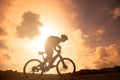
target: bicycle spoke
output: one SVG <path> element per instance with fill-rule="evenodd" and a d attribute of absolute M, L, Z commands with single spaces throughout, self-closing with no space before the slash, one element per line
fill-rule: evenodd
<path fill-rule="evenodd" d="M 65 58 L 63 59 L 64 63 L 64 65 L 62 61 L 59 61 L 57 65 L 57 72 L 62 76 L 70 76 L 74 74 L 75 70 L 75 66 L 74 62 L 70 59 L 69 58 Z"/>
<path fill-rule="evenodd" d="M 32 80 L 39 78 L 43 73 L 42 68 L 41 70 L 39 66 L 38 66 L 41 62 L 40 61 L 36 59 L 33 59 L 29 61 L 25 64 L 24 69 L 24 73 L 25 77 L 27 77 L 29 79 L 34 79 Z"/>

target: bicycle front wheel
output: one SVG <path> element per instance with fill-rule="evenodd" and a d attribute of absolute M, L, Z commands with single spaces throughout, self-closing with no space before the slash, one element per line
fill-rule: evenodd
<path fill-rule="evenodd" d="M 71 59 L 67 58 L 63 58 L 63 60 L 59 60 L 56 67 L 57 71 L 60 76 L 72 76 L 75 72 L 76 69 L 75 64 Z M 63 63 L 64 61 L 64 65 Z"/>
<path fill-rule="evenodd" d="M 41 64 L 41 61 L 37 59 L 32 59 L 27 62 L 26 63 L 24 66 L 23 70 L 24 76 L 30 80 L 35 80 L 40 77 L 43 73 L 43 71 L 42 67 L 38 66 Z"/>

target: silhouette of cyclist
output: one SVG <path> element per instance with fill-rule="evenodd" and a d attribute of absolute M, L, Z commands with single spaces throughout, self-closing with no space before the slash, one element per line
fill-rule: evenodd
<path fill-rule="evenodd" d="M 47 55 L 45 62 L 49 61 L 47 62 L 49 62 L 48 68 L 54 66 L 53 64 L 52 66 L 51 60 L 53 57 L 53 52 L 55 49 L 55 52 L 57 47 L 60 48 L 62 47 L 59 45 L 61 42 L 64 42 L 69 39 L 68 38 L 66 35 L 61 35 L 61 37 L 51 36 L 50 36 L 46 39 L 45 46 L 45 51 Z"/>

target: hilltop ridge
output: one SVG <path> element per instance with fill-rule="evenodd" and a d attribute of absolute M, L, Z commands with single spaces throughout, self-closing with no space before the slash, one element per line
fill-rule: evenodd
<path fill-rule="evenodd" d="M 117 67 L 110 68 L 96 69 L 91 69 L 93 70 L 86 69 L 75 72 L 75 74 L 71 77 L 60 77 L 59 75 L 55 74 L 45 74 L 38 80 L 120 80 L 120 66 L 115 66 Z M 7 70 L 5 71 L 0 71 L 0 80 L 28 80 L 24 77 L 23 73 L 11 70 Z"/>

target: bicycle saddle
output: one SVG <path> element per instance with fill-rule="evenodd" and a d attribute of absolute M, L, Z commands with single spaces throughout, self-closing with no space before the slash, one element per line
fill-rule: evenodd
<path fill-rule="evenodd" d="M 38 51 L 40 52 L 37 52 L 41 55 L 45 53 L 45 52 Z"/>

